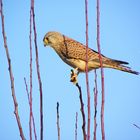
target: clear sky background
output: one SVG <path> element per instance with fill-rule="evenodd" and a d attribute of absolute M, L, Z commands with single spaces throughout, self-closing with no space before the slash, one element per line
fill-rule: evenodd
<path fill-rule="evenodd" d="M 69 82 L 70 78 L 70 67 L 62 62 L 52 48 L 44 48 L 43 43 L 43 36 L 49 31 L 58 31 L 85 44 L 85 9 L 84 0 L 35 0 L 35 6 L 37 37 L 40 67 L 43 89 L 44 128 L 44 140 L 48 139 L 53 140 L 57 140 L 56 113 L 56 106 L 57 100 L 60 104 L 60 118 L 61 140 L 70 140 L 74 139 L 75 123 L 75 115 L 78 111 L 78 140 L 82 140 L 82 132 L 81 125 L 82 125 L 78 90 L 73 84 Z M 140 0 L 107 0 L 105 1 L 101 1 L 101 50 L 104 55 L 114 59 L 128 61 L 134 70 L 140 71 Z M 140 130 L 133 126 L 134 123 L 140 126 L 140 77 L 132 74 L 110 69 L 104 69 L 105 79 L 105 124 L 106 140 L 140 140 Z M 19 112 L 26 139 L 29 140 L 29 128 L 28 124 L 29 118 L 29 108 L 24 81 L 24 77 L 26 77 L 29 86 L 29 23 L 30 1 L 24 0 L 20 1 L 16 0 L 9 1 L 3 0 L 5 20 L 5 27 L 12 64 Z M 0 88 L 0 138 L 4 140 L 20 140 L 19 132 L 14 114 L 14 109 L 10 85 L 7 61 L 4 48 L 1 28 L 1 21 L 0 24 Z M 35 51 L 33 45 L 33 111 L 35 119 L 38 138 L 39 139 L 40 126 L 39 113 L 39 88 L 36 74 L 35 59 Z M 96 0 L 89 0 L 89 47 L 93 49 L 97 50 L 96 39 Z M 100 71 L 98 69 L 98 88 L 99 92 L 98 97 L 98 112 L 97 116 L 98 122 L 97 131 L 97 140 L 101 140 L 100 117 L 101 91 Z M 94 71 L 89 73 L 91 100 L 91 139 L 93 139 L 93 123 L 94 109 L 93 105 Z M 85 74 L 81 74 L 79 77 L 79 83 L 82 87 L 86 113 L 87 113 L 87 101 L 85 79 Z"/>

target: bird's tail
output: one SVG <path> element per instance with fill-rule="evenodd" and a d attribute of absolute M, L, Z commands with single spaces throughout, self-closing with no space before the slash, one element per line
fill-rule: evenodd
<path fill-rule="evenodd" d="M 111 59 L 109 59 L 102 65 L 105 65 L 105 67 L 111 68 L 119 70 L 130 73 L 134 74 L 139 75 L 140 73 L 131 69 L 130 67 L 124 65 L 130 64 L 128 62 Z"/>

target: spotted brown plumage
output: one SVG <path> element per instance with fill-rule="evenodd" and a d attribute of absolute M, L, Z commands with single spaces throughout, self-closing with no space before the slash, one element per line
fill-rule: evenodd
<path fill-rule="evenodd" d="M 58 32 L 49 32 L 44 36 L 43 43 L 44 41 L 44 46 L 49 45 L 53 48 L 63 61 L 74 68 L 78 68 L 78 71 L 81 72 L 85 72 L 86 62 L 86 49 L 85 45 L 82 44 L 77 41 L 66 36 Z M 129 67 L 125 66 L 125 64 L 129 64 L 127 62 L 118 60 L 111 59 L 101 54 L 103 66 L 105 68 L 111 68 L 127 72 L 139 75 L 139 72 L 134 71 Z M 88 60 L 88 70 L 96 69 L 100 68 L 99 53 L 89 48 L 88 48 L 87 52 Z"/>

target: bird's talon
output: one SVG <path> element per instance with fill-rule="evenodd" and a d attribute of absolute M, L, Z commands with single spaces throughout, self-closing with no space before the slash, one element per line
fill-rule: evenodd
<path fill-rule="evenodd" d="M 77 84 L 78 83 L 77 76 L 77 72 L 74 71 L 76 70 L 77 71 L 79 69 L 74 69 L 73 71 L 71 68 L 71 75 L 70 82 L 74 82 L 72 83 Z"/>

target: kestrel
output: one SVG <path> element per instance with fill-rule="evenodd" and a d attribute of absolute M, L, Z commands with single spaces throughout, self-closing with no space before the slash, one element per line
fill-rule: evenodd
<path fill-rule="evenodd" d="M 85 72 L 86 70 L 86 46 L 73 39 L 70 38 L 58 32 L 49 32 L 44 36 L 43 43 L 44 41 L 44 46 L 49 45 L 53 48 L 63 61 L 74 68 L 75 68 L 78 70 L 78 74 L 80 72 Z M 132 70 L 131 69 L 131 68 L 124 65 L 124 64 L 128 64 L 128 62 L 117 60 L 111 59 L 101 54 L 103 66 L 105 68 L 111 68 L 134 74 L 138 75 L 140 73 Z M 90 71 L 94 69 L 97 69 L 101 67 L 99 59 L 99 53 L 89 48 L 88 48 L 87 52 L 88 56 L 88 62 L 87 67 L 88 65 L 88 71 Z"/>

